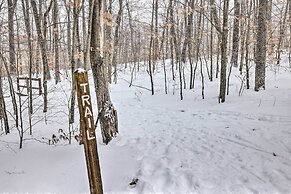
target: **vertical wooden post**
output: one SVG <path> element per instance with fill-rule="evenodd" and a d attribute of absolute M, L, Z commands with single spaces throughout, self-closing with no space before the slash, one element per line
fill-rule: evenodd
<path fill-rule="evenodd" d="M 19 77 L 17 77 L 17 90 L 20 91 L 19 82 Z"/>
<path fill-rule="evenodd" d="M 38 78 L 39 91 L 39 95 L 42 95 L 42 91 L 41 78 Z"/>
<path fill-rule="evenodd" d="M 93 116 L 92 106 L 90 92 L 88 79 L 88 75 L 86 71 L 81 69 L 77 69 L 74 73 L 74 79 L 76 88 L 80 118 L 80 133 L 84 146 L 88 175 L 90 187 L 90 194 L 103 194 L 102 182 L 99 162 L 99 158 L 97 150 L 97 146 Z"/>
<path fill-rule="evenodd" d="M 26 82 L 27 91 L 28 97 L 30 94 L 30 87 L 33 87 L 31 86 L 30 86 L 29 82 L 29 78 L 25 78 Z"/>

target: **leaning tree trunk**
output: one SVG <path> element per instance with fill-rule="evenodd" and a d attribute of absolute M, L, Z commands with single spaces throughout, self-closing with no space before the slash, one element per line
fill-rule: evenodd
<path fill-rule="evenodd" d="M 92 4 L 93 8 L 91 18 L 91 40 L 90 44 L 91 48 L 90 51 L 90 55 L 91 63 L 96 94 L 97 98 L 98 110 L 98 116 L 100 120 L 100 123 L 103 141 L 106 145 L 110 142 L 112 138 L 116 136 L 118 132 L 117 112 L 114 107 L 111 101 L 108 86 L 108 79 L 107 68 L 103 58 L 103 23 L 102 19 L 103 5 L 103 0 L 95 0 Z"/>
<path fill-rule="evenodd" d="M 16 127 L 20 126 L 19 125 L 19 119 L 18 104 L 17 104 L 14 90 L 13 81 L 11 75 L 9 71 L 9 67 L 7 62 L 6 59 L 0 51 L 0 61 L 1 59 L 4 65 L 5 71 L 6 69 L 6 74 L 8 79 L 10 95 L 11 95 L 11 99 L 13 107 L 15 117 Z"/>
<path fill-rule="evenodd" d="M 0 66 L 0 121 L 2 118 L 4 122 L 4 126 L 5 130 L 4 128 L 5 134 L 6 134 L 10 133 L 8 119 L 6 111 L 6 106 L 3 93 L 2 82 L 2 70 Z"/>
<path fill-rule="evenodd" d="M 258 10 L 259 8 L 258 19 L 257 37 L 256 50 L 255 61 L 256 65 L 255 72 L 255 86 L 254 90 L 258 92 L 261 88 L 265 89 L 265 73 L 266 53 L 266 33 L 267 35 L 266 28 L 266 15 L 268 4 L 269 3 L 265 0 L 259 0 Z"/>

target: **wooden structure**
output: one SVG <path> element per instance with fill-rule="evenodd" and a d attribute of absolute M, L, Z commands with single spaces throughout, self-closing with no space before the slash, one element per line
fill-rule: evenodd
<path fill-rule="evenodd" d="M 30 78 L 28 77 L 17 77 L 17 88 L 20 93 L 18 94 L 22 96 L 27 96 L 29 93 L 29 88 L 30 90 L 29 84 Z M 31 89 L 34 90 L 38 90 L 40 96 L 42 93 L 41 78 L 31 78 L 32 86 Z M 21 93 L 21 88 L 26 88 L 27 94 L 25 94 Z M 33 83 L 35 82 L 37 82 L 37 87 L 32 85 L 34 84 Z"/>
<path fill-rule="evenodd" d="M 99 162 L 99 158 L 97 150 L 97 145 L 96 138 L 94 120 L 90 92 L 89 84 L 88 79 L 88 75 L 86 71 L 78 69 L 74 73 L 74 83 L 76 88 L 80 118 L 80 133 L 81 141 L 83 142 L 84 146 L 88 176 L 90 188 L 90 194 L 103 194 L 103 191 L 101 175 Z"/>

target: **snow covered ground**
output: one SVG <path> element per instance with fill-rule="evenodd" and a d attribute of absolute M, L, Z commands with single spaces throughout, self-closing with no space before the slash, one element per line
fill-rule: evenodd
<path fill-rule="evenodd" d="M 158 70 L 154 78 L 156 93 L 153 97 L 149 91 L 134 86 L 129 88 L 126 80 L 130 80 L 130 74 L 120 72 L 118 84 L 111 84 L 111 95 L 119 115 L 119 136 L 107 146 L 101 143 L 100 131 L 98 127 L 98 149 L 101 162 L 101 166 L 104 189 L 105 193 L 291 193 L 291 75 L 290 68 L 281 67 L 276 73 L 269 67 L 267 71 L 267 90 L 254 93 L 253 89 L 243 91 L 243 96 L 238 96 L 240 82 L 236 69 L 231 77 L 230 95 L 226 99 L 226 103 L 218 104 L 219 81 L 210 82 L 206 79 L 205 94 L 205 99 L 201 100 L 201 87 L 199 79 L 195 82 L 195 90 L 184 90 L 184 101 L 179 100 L 178 84 L 169 80 L 169 95 L 164 94 L 162 70 Z M 88 182 L 83 149 L 75 140 L 70 146 L 65 140 L 55 145 L 47 145 L 47 140 L 61 128 L 68 132 L 68 102 L 70 81 L 65 79 L 55 87 L 52 80 L 50 84 L 49 111 L 47 115 L 47 124 L 42 120 L 34 126 L 33 136 L 25 135 L 24 149 L 18 150 L 18 133 L 15 128 L 7 137 L 3 133 L 0 137 L 0 192 L 19 193 L 42 193 L 46 192 L 59 193 L 88 193 Z M 135 85 L 149 87 L 149 76 L 145 73 L 139 73 L 134 81 Z M 35 123 L 42 118 L 43 114 L 40 109 L 34 116 Z M 135 178 L 139 179 L 134 187 L 128 185 Z M 90 92 L 94 96 L 93 84 Z M 39 98 L 35 102 L 42 102 Z M 78 124 L 78 114 L 76 120 Z"/>

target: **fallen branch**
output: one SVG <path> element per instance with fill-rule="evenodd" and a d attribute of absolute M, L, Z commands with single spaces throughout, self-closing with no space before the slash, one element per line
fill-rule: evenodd
<path fill-rule="evenodd" d="M 151 89 L 141 86 L 133 84 L 130 85 L 136 87 L 143 89 L 150 91 L 151 91 Z M 130 84 L 130 82 L 123 78 L 120 78 L 123 80 Z"/>

